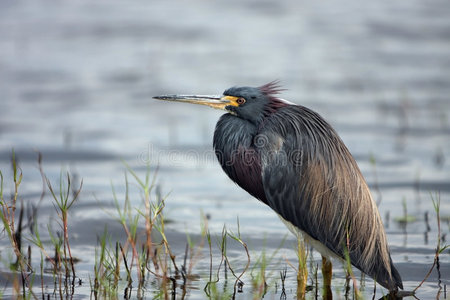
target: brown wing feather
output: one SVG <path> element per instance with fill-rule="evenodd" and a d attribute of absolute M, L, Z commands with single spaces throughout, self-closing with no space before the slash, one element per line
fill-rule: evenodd
<path fill-rule="evenodd" d="M 266 137 L 267 143 L 260 145 L 263 176 L 263 184 L 268 204 L 284 218 L 323 244 L 340 257 L 344 258 L 344 250 L 347 246 L 352 264 L 378 281 L 382 285 L 391 290 L 402 287 L 401 279 L 392 264 L 383 225 L 377 208 L 372 198 L 368 187 L 355 161 L 346 147 L 333 129 L 317 114 L 301 106 L 289 106 L 279 110 L 268 119 L 260 134 Z"/>

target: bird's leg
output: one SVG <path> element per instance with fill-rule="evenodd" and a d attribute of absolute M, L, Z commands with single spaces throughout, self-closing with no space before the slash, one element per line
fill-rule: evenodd
<path fill-rule="evenodd" d="M 324 289 L 323 293 L 324 295 L 324 299 L 332 299 L 331 285 L 332 273 L 332 264 L 331 260 L 324 256 L 322 256 L 322 272 L 324 283 Z"/>

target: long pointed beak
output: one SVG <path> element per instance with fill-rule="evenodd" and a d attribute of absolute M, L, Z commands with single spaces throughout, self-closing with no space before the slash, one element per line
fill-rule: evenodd
<path fill-rule="evenodd" d="M 162 95 L 153 97 L 153 99 L 169 101 L 182 102 L 196 104 L 205 105 L 217 109 L 225 110 L 225 107 L 229 105 L 234 105 L 232 101 L 231 97 L 226 96 L 222 97 L 221 96 L 201 95 Z"/>

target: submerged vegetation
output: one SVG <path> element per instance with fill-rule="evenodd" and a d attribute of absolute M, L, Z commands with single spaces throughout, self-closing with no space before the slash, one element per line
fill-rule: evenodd
<path fill-rule="evenodd" d="M 85 257 L 77 257 L 82 254 L 71 248 L 70 212 L 79 201 L 83 181 L 77 186 L 69 173 L 61 172 L 58 185 L 44 175 L 40 153 L 37 161 L 43 182 L 43 190 L 38 203 L 25 205 L 19 191 L 24 178 L 13 151 L 11 163 L 13 172 L 11 196 L 7 196 L 4 186 L 6 181 L 0 169 L 0 216 L 3 227 L 0 239 L 3 245 L 0 249 L 0 279 L 4 284 L 0 291 L 0 296 L 28 299 L 71 298 L 76 295 L 81 285 L 90 292 L 85 295 L 95 299 L 112 298 L 129 298 L 184 299 L 195 293 L 203 292 L 202 298 L 217 299 L 233 299 L 242 293 L 255 299 L 264 298 L 268 293 L 284 299 L 294 296 L 300 299 L 330 298 L 334 293 L 346 299 L 361 299 L 369 293 L 376 294 L 376 284 L 373 291 L 365 291 L 365 277 L 358 278 L 348 260 L 344 267 L 345 281 L 333 280 L 333 290 L 330 283 L 333 278 L 322 278 L 319 270 L 321 262 L 314 258 L 312 251 L 298 237 L 297 248 L 297 263 L 280 255 L 280 250 L 286 242 L 286 236 L 276 249 L 268 253 L 267 249 L 250 249 L 242 234 L 238 219 L 236 233 L 224 226 L 221 235 L 213 236 L 208 229 L 208 217 L 202 213 L 200 219 L 200 231 L 194 238 L 187 233 L 184 249 L 180 249 L 180 241 L 173 241 L 165 226 L 170 222 L 165 215 L 165 204 L 167 200 L 156 183 L 156 171 L 153 175 L 149 166 L 142 178 L 125 162 L 124 193 L 118 193 L 116 187 L 112 184 L 112 197 L 113 209 L 105 207 L 105 212 L 119 223 L 124 237 L 116 238 L 106 226 L 98 231 L 92 267 L 88 275 L 78 271 L 77 264 Z M 448 249 L 441 232 L 440 205 L 440 195 L 432 195 L 431 199 L 436 212 L 438 233 L 434 259 L 429 271 L 413 291 L 418 290 L 435 268 L 439 273 L 439 256 Z M 42 220 L 38 220 L 37 215 L 40 204 L 50 199 L 57 215 L 58 227 L 54 228 L 51 223 L 44 224 L 47 230 L 42 231 Z M 133 208 L 130 186 L 139 190 L 141 206 Z M 409 222 L 405 201 L 403 201 L 404 215 L 398 222 Z M 439 279 L 438 296 L 444 290 Z M 331 275 L 331 265 L 321 267 L 330 269 L 326 273 Z M 294 250 L 296 245 L 287 245 Z"/>

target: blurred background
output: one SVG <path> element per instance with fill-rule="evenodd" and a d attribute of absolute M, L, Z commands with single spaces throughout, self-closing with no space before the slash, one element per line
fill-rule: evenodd
<path fill-rule="evenodd" d="M 212 137 L 215 124 L 221 113 L 207 108 L 154 101 L 151 96 L 172 93 L 221 94 L 226 88 L 236 85 L 258 86 L 278 78 L 285 89 L 281 97 L 316 110 L 334 126 L 357 160 L 371 188 L 386 226 L 394 260 L 403 274 L 412 268 L 405 286 L 417 284 L 432 260 L 435 244 L 424 237 L 437 228 L 435 224 L 428 230 L 424 222 L 424 214 L 434 214 L 430 194 L 440 193 L 444 233 L 449 233 L 450 194 L 450 2 L 444 0 L 420 1 L 295 1 L 237 0 L 225 1 L 43 1 L 22 1 L 2 0 L 0 4 L 0 168 L 5 178 L 5 187 L 11 187 L 10 157 L 12 149 L 16 151 L 23 173 L 22 196 L 25 201 L 38 201 L 42 188 L 36 151 L 42 152 L 44 173 L 52 180 L 58 180 L 61 169 L 68 169 L 84 186 L 74 217 L 81 230 L 83 224 L 95 225 L 107 216 L 96 206 L 111 203 L 111 182 L 119 188 L 123 185 L 124 160 L 137 170 L 144 171 L 147 160 L 158 170 L 157 181 L 164 194 L 171 192 L 166 204 L 169 216 L 176 221 L 171 230 L 198 232 L 200 210 L 209 215 L 211 232 L 220 232 L 224 223 L 233 227 L 239 215 L 242 230 L 254 237 L 288 232 L 272 212 L 233 184 L 220 169 L 212 151 Z M 404 214 L 405 207 L 417 219 L 405 229 L 392 221 Z M 449 274 L 449 254 L 442 257 L 443 269 Z M 48 208 L 50 216 L 53 206 L 42 202 L 42 209 Z M 81 239 L 81 232 L 74 232 L 75 236 Z"/>

